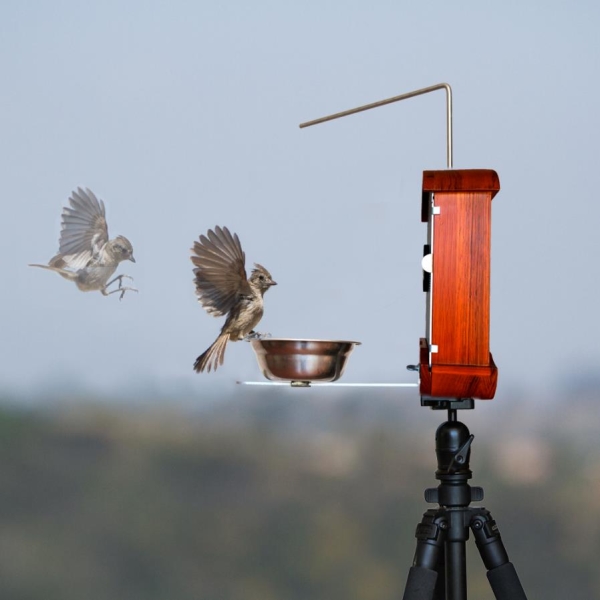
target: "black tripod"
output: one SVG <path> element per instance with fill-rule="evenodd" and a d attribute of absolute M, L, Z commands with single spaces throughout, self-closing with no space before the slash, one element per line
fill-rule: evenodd
<path fill-rule="evenodd" d="M 469 528 L 473 533 L 476 544 L 487 571 L 487 576 L 496 600 L 527 600 L 514 566 L 509 560 L 496 524 L 489 511 L 484 508 L 470 506 L 470 502 L 483 500 L 483 488 L 469 486 L 467 481 L 473 476 L 469 466 L 471 444 L 474 438 L 465 425 L 457 420 L 457 410 L 474 408 L 474 399 L 454 399 L 422 398 L 422 404 L 437 409 L 447 409 L 449 419 L 439 427 L 436 433 L 436 451 L 438 467 L 435 477 L 441 484 L 425 491 L 425 502 L 439 504 L 438 508 L 427 510 L 416 530 L 417 546 L 413 563 L 406 584 L 403 600 L 467 600 L 466 555 L 466 541 L 469 537 Z"/>

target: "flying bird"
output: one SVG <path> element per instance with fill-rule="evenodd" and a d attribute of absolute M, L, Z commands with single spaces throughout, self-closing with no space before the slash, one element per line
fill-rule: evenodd
<path fill-rule="evenodd" d="M 119 292 L 121 300 L 126 291 L 139 291 L 135 288 L 123 286 L 122 282 L 123 278 L 134 279 L 127 275 L 119 275 L 109 281 L 121 261 L 129 260 L 135 263 L 132 244 L 123 236 L 118 236 L 113 239 L 109 239 L 104 202 L 98 199 L 91 190 L 79 188 L 69 196 L 69 206 L 63 208 L 58 253 L 49 261 L 48 265 L 36 264 L 28 265 L 55 271 L 64 278 L 74 282 L 81 291 L 99 291 L 106 296 Z M 118 281 L 118 288 L 108 291 L 108 287 Z"/>
<path fill-rule="evenodd" d="M 208 230 L 207 235 L 201 235 L 192 248 L 191 260 L 194 266 L 196 292 L 199 301 L 208 313 L 216 317 L 226 315 L 226 320 L 217 339 L 205 352 L 196 359 L 194 366 L 196 372 L 216 370 L 218 366 L 223 364 L 225 349 L 228 341 L 237 341 L 256 334 L 254 329 L 262 318 L 264 310 L 263 295 L 270 287 L 276 284 L 271 275 L 262 265 L 256 263 L 248 278 L 245 269 L 245 256 L 237 234 L 231 234 L 227 227 L 217 227 L 213 230 Z"/>

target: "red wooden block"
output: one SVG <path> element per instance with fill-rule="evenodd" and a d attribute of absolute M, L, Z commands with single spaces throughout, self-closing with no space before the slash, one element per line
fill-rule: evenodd
<path fill-rule="evenodd" d="M 471 397 L 483 399 L 494 398 L 497 381 L 497 370 L 489 350 L 490 302 L 491 201 L 500 188 L 498 176 L 494 170 L 449 170 L 445 171 L 425 171 L 423 176 L 422 220 L 428 221 L 433 228 L 432 243 L 432 267 L 430 301 L 430 325 L 427 338 L 422 339 L 420 353 L 421 394 L 436 397 Z"/>

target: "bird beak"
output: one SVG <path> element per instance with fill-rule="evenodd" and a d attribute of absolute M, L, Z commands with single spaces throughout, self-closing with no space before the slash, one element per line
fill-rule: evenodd
<path fill-rule="evenodd" d="M 134 257 L 132 256 L 130 256 L 129 259 L 131 262 L 136 263 L 136 261 Z"/>
<path fill-rule="evenodd" d="M 277 285 L 277 282 L 273 281 L 271 281 L 269 285 L 272 286 Z"/>

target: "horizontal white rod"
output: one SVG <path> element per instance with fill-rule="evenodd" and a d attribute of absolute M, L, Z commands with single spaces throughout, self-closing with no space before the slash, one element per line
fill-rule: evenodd
<path fill-rule="evenodd" d="M 310 386 L 303 386 L 299 385 L 293 386 L 291 382 L 255 381 L 237 381 L 236 384 L 246 385 L 263 386 L 278 386 L 301 387 L 324 387 L 328 386 L 335 387 L 418 387 L 418 383 L 337 383 L 333 382 L 327 383 L 310 382 Z"/>

